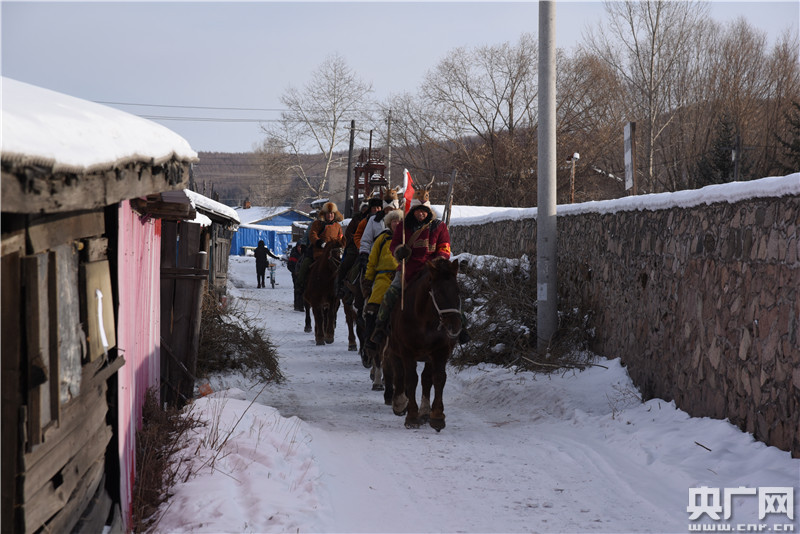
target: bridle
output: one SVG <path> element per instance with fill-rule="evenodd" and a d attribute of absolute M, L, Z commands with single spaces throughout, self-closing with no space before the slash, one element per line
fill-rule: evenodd
<path fill-rule="evenodd" d="M 335 251 L 336 250 L 332 251 L 328 257 L 328 261 L 333 265 L 334 270 L 338 269 L 341 263 L 342 259 L 341 260 L 341 255 L 337 258 L 334 253 Z M 340 249 L 343 247 L 336 247 Z"/>
<path fill-rule="evenodd" d="M 463 324 L 459 321 L 459 328 L 457 332 L 451 333 L 444 325 L 444 315 L 449 314 L 458 314 L 460 319 L 462 312 L 460 299 L 459 302 L 459 308 L 449 308 L 441 309 L 438 304 L 432 287 L 429 292 L 433 305 L 437 312 L 439 319 L 439 324 L 437 330 L 441 330 L 444 327 L 449 337 L 454 338 L 458 336 L 463 328 Z"/>

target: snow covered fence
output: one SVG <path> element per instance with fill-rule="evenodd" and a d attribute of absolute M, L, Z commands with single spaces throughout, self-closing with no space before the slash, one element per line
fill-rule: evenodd
<path fill-rule="evenodd" d="M 561 308 L 578 308 L 589 315 L 596 330 L 596 352 L 609 357 L 621 356 L 645 398 L 658 397 L 673 401 L 692 415 L 726 418 L 761 441 L 792 452 L 793 457 L 800 457 L 800 290 L 800 174 L 741 183 L 733 183 L 696 190 L 558 207 L 558 273 Z M 498 217 L 455 220 L 451 226 L 453 252 L 515 257 L 528 254 L 535 273 L 536 209 L 514 211 Z"/>

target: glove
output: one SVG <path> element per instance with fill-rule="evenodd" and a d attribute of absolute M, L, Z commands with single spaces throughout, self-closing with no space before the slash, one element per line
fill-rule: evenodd
<path fill-rule="evenodd" d="M 365 253 L 360 253 L 359 256 L 359 260 L 361 268 L 362 271 L 366 271 L 367 266 L 369 261 L 369 254 Z"/>
<path fill-rule="evenodd" d="M 412 252 L 410 247 L 403 245 L 395 249 L 394 256 L 398 261 L 402 261 L 410 257 Z"/>

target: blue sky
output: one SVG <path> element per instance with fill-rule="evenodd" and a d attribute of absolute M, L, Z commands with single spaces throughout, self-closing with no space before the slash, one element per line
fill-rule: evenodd
<path fill-rule="evenodd" d="M 531 2 L 133 2 L 1 2 L 2 75 L 89 100 L 174 106 L 281 109 L 279 98 L 289 85 L 301 87 L 330 52 L 340 53 L 364 81 L 372 82 L 377 99 L 405 91 L 415 92 L 425 73 L 455 47 L 514 42 L 524 32 L 538 33 L 538 3 Z M 158 121 L 185 137 L 196 151 L 248 151 L 263 138 L 256 122 Z M 800 15 L 800 0 L 772 2 L 711 2 L 711 16 L 723 23 L 744 15 L 752 25 L 774 35 L 788 28 L 797 34 Z M 604 20 L 603 3 L 562 1 L 556 4 L 556 46 L 569 49 L 577 45 L 586 26 Z M 186 116 L 206 118 L 277 119 L 278 111 L 247 111 L 142 107 L 114 105 L 129 112 L 164 117 Z"/>

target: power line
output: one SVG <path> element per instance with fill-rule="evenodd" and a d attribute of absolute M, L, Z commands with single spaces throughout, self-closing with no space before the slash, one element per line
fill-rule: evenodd
<path fill-rule="evenodd" d="M 254 108 L 232 107 L 193 106 L 181 105 L 169 105 L 157 104 L 135 103 L 120 102 L 104 101 L 93 101 L 96 103 L 112 105 L 138 106 L 145 107 L 177 108 L 182 109 L 193 109 L 216 110 L 239 111 L 260 111 L 276 112 L 290 111 L 283 108 Z"/>
<path fill-rule="evenodd" d="M 167 116 L 145 115 L 137 115 L 144 119 L 154 120 L 177 121 L 200 122 L 220 122 L 243 123 L 281 122 L 283 122 L 279 119 L 260 119 L 238 118 L 224 118 L 202 117 L 189 117 Z"/>

